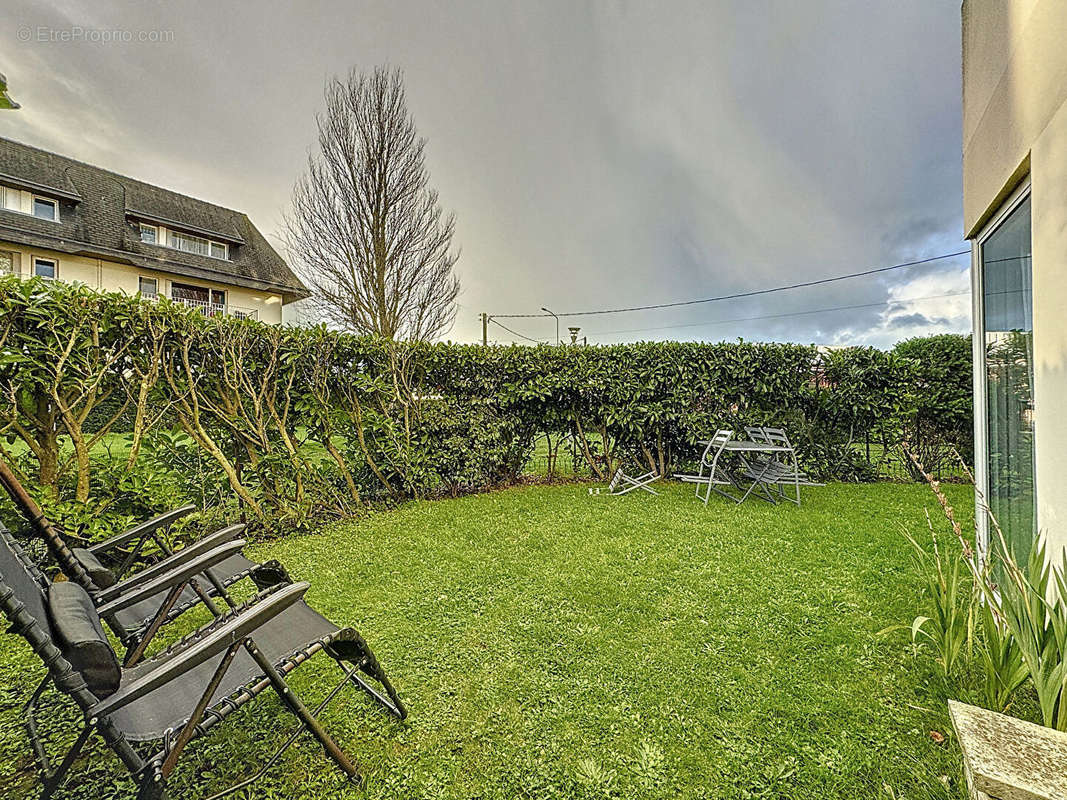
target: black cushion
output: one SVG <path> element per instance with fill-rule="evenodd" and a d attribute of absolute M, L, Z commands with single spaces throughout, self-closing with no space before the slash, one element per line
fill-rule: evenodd
<path fill-rule="evenodd" d="M 97 613 L 89 596 L 81 586 L 69 581 L 54 582 L 48 589 L 48 608 L 57 645 L 65 657 L 80 674 L 93 694 L 102 699 L 112 694 L 120 687 L 121 671 L 118 660 L 103 630 Z"/>
<path fill-rule="evenodd" d="M 99 589 L 106 589 L 116 584 L 117 580 L 112 570 L 104 566 L 95 554 L 85 548 L 72 548 L 72 552 L 77 560 L 89 575 L 94 585 Z"/>

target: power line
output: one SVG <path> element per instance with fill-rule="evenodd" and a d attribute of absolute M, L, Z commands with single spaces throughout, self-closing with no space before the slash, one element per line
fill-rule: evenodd
<path fill-rule="evenodd" d="M 960 296 L 971 294 L 969 290 L 960 292 L 914 298 L 898 299 L 865 304 L 839 306 L 795 312 L 767 315 L 666 326 L 610 331 L 591 331 L 588 336 L 605 336 L 610 335 L 682 328 L 699 327 L 732 323 L 781 318 L 830 312 L 835 311 L 881 307 L 895 303 L 912 302 Z"/>
<path fill-rule="evenodd" d="M 872 303 L 848 305 L 769 315 L 763 315 L 740 318 L 634 329 L 589 332 L 589 336 L 604 336 L 620 334 L 709 326 L 723 324 L 781 318 L 856 309 L 875 308 L 900 303 L 907 303 L 969 295 L 972 292 L 968 290 L 959 292 L 913 298 L 902 298 Z M 1023 293 L 1027 290 L 1016 289 L 987 293 L 986 297 L 1001 295 Z M 510 332 L 530 341 L 547 344 L 547 340 L 534 340 L 500 324 L 496 323 Z"/>
<path fill-rule="evenodd" d="M 803 282 L 771 288 L 691 300 L 631 307 L 559 313 L 558 317 L 571 317 L 609 314 L 678 307 L 768 294 L 783 291 L 813 286 L 920 265 L 969 254 L 970 249 L 914 261 L 869 269 L 863 271 L 827 278 Z M 529 314 L 499 314 L 491 315 L 490 319 L 501 318 L 540 318 L 552 315 L 531 313 Z"/>
<path fill-rule="evenodd" d="M 532 338 L 518 332 L 500 323 L 493 318 L 489 316 L 488 321 L 507 331 L 512 334 L 528 341 L 540 344 L 548 344 L 547 340 L 541 340 Z"/>

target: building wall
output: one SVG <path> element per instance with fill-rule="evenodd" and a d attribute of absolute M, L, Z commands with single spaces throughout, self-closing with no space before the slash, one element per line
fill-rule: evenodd
<path fill-rule="evenodd" d="M 228 309 L 242 311 L 256 311 L 259 321 L 276 324 L 282 322 L 282 300 L 280 295 L 234 286 L 164 273 L 100 259 L 68 254 L 0 241 L 0 250 L 18 253 L 20 275 L 31 276 L 34 257 L 48 258 L 57 262 L 57 279 L 68 282 L 80 282 L 95 289 L 137 294 L 140 277 L 157 278 L 159 293 L 170 297 L 170 285 L 172 281 L 226 291 Z"/>
<path fill-rule="evenodd" d="M 964 222 L 966 235 L 971 239 L 1027 174 L 1031 179 L 1035 382 L 1036 481 L 1038 528 L 1048 538 L 1054 559 L 1067 544 L 1067 419 L 1062 402 L 1067 395 L 1067 147 L 1067 50 L 1063 35 L 1067 30 L 1067 2 L 1063 0 L 965 0 L 963 7 L 963 146 Z"/>

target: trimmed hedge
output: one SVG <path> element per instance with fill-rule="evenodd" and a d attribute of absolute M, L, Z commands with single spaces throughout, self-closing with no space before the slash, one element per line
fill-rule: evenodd
<path fill-rule="evenodd" d="M 59 504 L 85 528 L 104 510 L 137 514 L 192 497 L 207 508 L 234 499 L 259 521 L 298 523 L 325 512 L 347 515 L 371 499 L 454 493 L 515 480 L 539 435 L 569 436 L 593 476 L 604 478 L 623 460 L 671 472 L 698 455 L 694 443 L 718 427 L 781 424 L 795 438 L 805 467 L 821 478 L 868 480 L 875 474 L 860 443 L 880 442 L 883 454 L 903 438 L 924 442 L 931 453 L 970 448 L 970 347 L 968 337 L 950 336 L 904 342 L 891 352 L 859 347 L 827 352 L 796 344 L 654 342 L 606 346 L 491 346 L 387 342 L 316 328 L 283 328 L 227 317 L 206 318 L 193 309 L 68 285 L 5 279 L 0 281 L 0 421 L 3 453 L 52 505 Z"/>

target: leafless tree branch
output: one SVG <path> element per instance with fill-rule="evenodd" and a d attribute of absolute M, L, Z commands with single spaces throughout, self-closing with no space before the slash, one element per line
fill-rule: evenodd
<path fill-rule="evenodd" d="M 454 216 L 443 214 L 437 192 L 430 187 L 424 152 L 426 140 L 418 136 L 407 106 L 401 70 L 379 67 L 370 74 L 350 73 L 347 80 L 331 79 L 325 87 L 325 111 L 318 116 L 318 149 L 309 158 L 306 172 L 294 188 L 292 212 L 286 221 L 288 250 L 300 263 L 325 321 L 356 333 L 381 335 L 389 339 L 430 340 L 448 331 L 455 319 L 459 282 L 452 269 L 460 253 L 452 248 Z"/>

